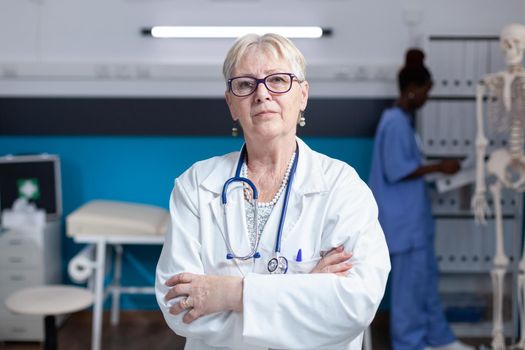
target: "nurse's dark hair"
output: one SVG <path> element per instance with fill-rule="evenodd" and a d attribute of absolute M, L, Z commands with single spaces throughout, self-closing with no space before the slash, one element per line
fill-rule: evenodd
<path fill-rule="evenodd" d="M 412 84 L 418 86 L 422 86 L 432 81 L 432 77 L 430 72 L 424 64 L 425 55 L 423 51 L 416 48 L 411 48 L 406 53 L 404 66 L 401 68 L 398 74 L 398 87 L 401 92 L 405 91 L 408 86 Z"/>

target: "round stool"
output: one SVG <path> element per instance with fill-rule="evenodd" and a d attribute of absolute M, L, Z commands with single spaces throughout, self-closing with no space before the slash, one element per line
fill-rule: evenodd
<path fill-rule="evenodd" d="M 79 311 L 88 307 L 93 303 L 93 293 L 86 289 L 73 286 L 57 285 L 49 285 L 45 286 L 39 286 L 22 289 L 11 294 L 5 301 L 6 308 L 13 312 L 20 314 L 44 316 L 45 322 L 45 329 L 44 350 L 53 350 L 57 349 L 57 342 L 55 316 Z"/>

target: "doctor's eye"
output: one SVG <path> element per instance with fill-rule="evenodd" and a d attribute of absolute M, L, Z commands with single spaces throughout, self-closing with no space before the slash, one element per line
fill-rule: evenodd
<path fill-rule="evenodd" d="M 280 88 L 288 88 L 289 84 L 290 84 L 291 78 L 289 75 L 283 74 L 273 74 L 275 75 L 271 75 L 266 78 L 266 82 L 272 86 L 277 86 Z"/>
<path fill-rule="evenodd" d="M 241 79 L 236 79 L 234 82 L 234 89 L 243 90 L 249 90 L 253 89 L 255 82 L 253 79 L 245 78 Z"/>
<path fill-rule="evenodd" d="M 281 83 L 286 82 L 285 76 L 277 75 L 267 78 L 270 83 Z"/>

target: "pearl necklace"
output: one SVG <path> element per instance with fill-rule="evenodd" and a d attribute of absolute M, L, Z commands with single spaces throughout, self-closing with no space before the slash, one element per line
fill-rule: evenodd
<path fill-rule="evenodd" d="M 284 191 L 288 182 L 291 169 L 297 152 L 294 152 L 289 162 L 283 179 L 280 187 L 273 198 L 270 202 L 258 202 L 258 207 L 267 207 L 274 206 L 277 202 Z M 249 186 L 243 182 L 244 194 L 245 198 L 248 202 L 252 203 L 252 198 Z M 248 178 L 248 169 L 245 161 L 241 169 L 241 177 Z"/>

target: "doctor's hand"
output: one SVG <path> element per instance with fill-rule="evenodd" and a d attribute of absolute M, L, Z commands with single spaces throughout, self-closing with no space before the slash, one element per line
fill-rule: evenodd
<path fill-rule="evenodd" d="M 346 261 L 352 257 L 352 252 L 345 252 L 343 246 L 339 246 L 330 250 L 327 254 L 325 254 L 310 273 L 333 273 L 339 276 L 346 276 L 348 271 L 352 268 L 352 264 Z"/>
<path fill-rule="evenodd" d="M 177 315 L 186 312 L 182 319 L 184 323 L 190 323 L 202 316 L 218 312 L 227 311 L 242 311 L 243 277 L 229 276 L 200 275 L 189 273 L 182 273 L 176 275 L 169 279 L 165 283 L 168 287 L 172 287 L 164 297 L 167 302 L 177 297 L 184 297 L 172 305 L 169 310 L 170 314 Z"/>

